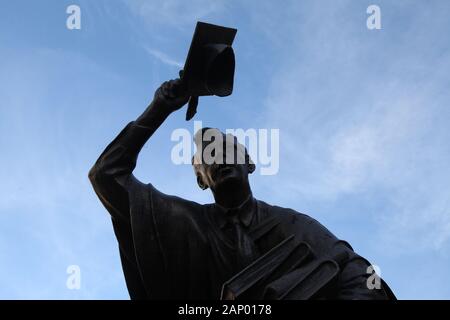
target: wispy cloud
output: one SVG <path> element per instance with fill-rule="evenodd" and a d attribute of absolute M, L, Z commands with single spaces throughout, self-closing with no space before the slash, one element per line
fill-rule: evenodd
<path fill-rule="evenodd" d="M 0 28 L 13 31 L 0 44 L 0 144 L 3 151 L 0 161 L 2 183 L 0 188 L 0 262 L 0 298 L 127 298 L 116 242 L 107 214 L 87 182 L 87 171 L 104 147 L 127 122 L 135 118 L 148 102 L 150 88 L 159 85 L 158 65 L 180 68 L 196 21 L 201 20 L 238 27 L 236 89 L 228 99 L 204 98 L 200 116 L 206 124 L 222 128 L 239 127 L 280 128 L 280 170 L 277 176 L 251 176 L 254 195 L 271 203 L 294 208 L 315 216 L 335 233 L 347 240 L 364 256 L 381 266 L 383 274 L 400 298 L 448 298 L 450 294 L 446 279 L 450 262 L 450 186 L 450 131 L 448 127 L 450 94 L 448 90 L 450 62 L 448 39 L 442 31 L 449 29 L 448 1 L 437 1 L 425 7 L 419 2 L 378 0 L 382 14 L 382 31 L 368 31 L 365 23 L 367 2 L 345 0 L 268 2 L 144 0 L 103 1 L 80 1 L 86 23 L 82 30 L 72 32 L 55 28 L 55 21 L 60 21 L 54 10 L 42 10 L 41 28 L 32 28 L 37 19 L 32 13 L 40 9 L 24 11 L 15 1 L 5 2 L 7 13 L 22 18 L 23 26 L 12 26 L 0 19 Z M 170 161 L 171 131 L 177 127 L 190 127 L 180 113 L 170 118 L 142 151 L 135 174 L 145 182 L 151 182 L 164 192 L 203 203 L 213 201 L 210 193 L 198 191 L 191 167 L 176 166 Z M 68 264 L 79 264 L 82 271 L 82 289 L 76 292 L 66 289 L 66 269 Z M 148 65 L 149 57 L 156 61 L 150 73 L 141 65 Z M 223 105 L 224 109 L 206 107 L 209 103 Z M 139 61 L 126 61 L 131 55 Z M 164 67 L 160 76 L 166 77 Z"/>
<path fill-rule="evenodd" d="M 444 88 L 445 78 L 441 70 L 450 68 L 450 57 L 444 52 L 437 53 L 446 46 L 438 37 L 433 40 L 423 35 L 427 32 L 420 23 L 402 34 L 404 39 L 424 48 L 432 46 L 427 42 L 433 41 L 436 58 L 400 46 L 386 35 L 370 33 L 366 30 L 362 20 L 349 21 L 345 12 L 351 12 L 353 7 L 334 5 L 325 10 L 311 5 L 308 9 L 309 21 L 298 21 L 299 33 L 291 50 L 273 78 L 266 101 L 266 126 L 281 127 L 282 159 L 280 180 L 287 187 L 274 190 L 281 198 L 289 193 L 285 189 L 295 190 L 306 199 L 321 201 L 336 201 L 345 197 L 357 198 L 372 194 L 373 203 L 383 201 L 376 216 L 367 218 L 377 221 L 376 233 L 381 241 L 379 245 L 384 248 L 389 244 L 392 252 L 422 252 L 427 249 L 443 250 L 450 242 L 450 214 L 447 202 L 450 196 L 448 162 L 450 164 L 449 131 L 443 118 L 450 116 L 447 106 L 450 97 Z M 430 19 L 430 13 L 417 10 L 414 17 L 415 21 Z M 368 57 L 376 59 L 378 70 L 374 65 Z M 390 30 L 394 37 L 398 31 Z M 428 25 L 431 31 L 436 25 Z M 389 7 L 392 11 L 402 9 Z M 438 21 L 443 17 L 433 17 Z"/>
<path fill-rule="evenodd" d="M 158 50 L 144 46 L 144 48 L 151 56 L 155 58 L 159 61 L 167 65 L 183 69 L 183 64 L 180 62 L 172 58 L 166 54 Z"/>
<path fill-rule="evenodd" d="M 81 85 L 79 100 L 62 99 L 62 91 L 46 89 L 60 84 L 62 66 L 69 60 L 81 70 L 85 70 L 92 79 L 99 79 L 97 83 L 111 83 L 117 80 L 117 76 L 88 59 L 64 50 L 41 50 L 32 50 L 12 56 L 5 54 L 0 64 L 5 73 L 0 74 L 0 96 L 8 107 L 2 110 L 0 135 L 9 139 L 0 139 L 1 148 L 8 150 L 0 160 L 0 165 L 8 170 L 2 173 L 0 191 L 4 196 L 0 198 L 0 244 L 0 260 L 9 263 L 2 263 L 0 267 L 1 288 L 0 297 L 6 299 L 16 298 L 25 299 L 54 299 L 93 298 L 103 295 L 113 287 L 105 289 L 104 284 L 115 283 L 111 297 L 117 297 L 118 288 L 122 288 L 122 297 L 127 298 L 116 252 L 110 252 L 115 256 L 112 260 L 110 253 L 100 250 L 93 256 L 88 249 L 95 243 L 101 248 L 101 243 L 110 243 L 112 248 L 116 245 L 108 219 L 94 195 L 88 182 L 87 172 L 96 155 L 89 156 L 86 152 L 89 132 L 96 127 L 91 121 L 89 108 L 90 98 L 85 100 L 91 84 L 82 74 L 75 72 L 72 79 Z M 71 264 L 80 265 L 82 274 L 82 289 L 73 291 L 66 288 L 66 267 Z M 83 113 L 83 131 L 73 120 L 76 116 L 71 111 Z M 98 276 L 108 278 L 98 282 L 89 280 Z M 113 105 L 110 100 L 97 105 Z M 32 268 L 31 272 L 26 275 L 26 268 Z M 97 87 L 96 95 L 102 90 Z M 97 113 L 97 119 L 103 116 Z"/>

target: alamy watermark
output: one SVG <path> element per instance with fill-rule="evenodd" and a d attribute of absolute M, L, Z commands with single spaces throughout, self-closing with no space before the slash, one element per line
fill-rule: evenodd
<path fill-rule="evenodd" d="M 208 146 L 203 149 L 203 154 L 199 156 L 199 147 L 194 154 L 194 136 L 197 132 L 201 133 L 202 125 L 202 121 L 194 121 L 194 129 L 192 133 L 185 128 L 178 128 L 174 130 L 171 135 L 171 141 L 178 142 L 172 147 L 171 154 L 171 159 L 173 163 L 177 165 L 186 164 L 192 164 L 193 158 L 196 163 L 203 161 L 208 164 L 217 163 L 234 163 L 241 164 L 245 163 L 245 156 L 244 145 L 247 150 L 252 162 L 257 166 L 261 175 L 274 175 L 278 173 L 280 161 L 279 152 L 280 145 L 279 134 L 279 129 L 251 128 L 245 130 L 241 128 L 233 129 L 225 129 L 225 139 L 221 132 L 216 129 L 211 130 L 207 130 L 199 137 L 197 133 L 196 139 L 200 138 L 202 142 L 207 142 Z M 234 144 L 235 138 L 240 143 Z M 227 150 L 223 150 L 225 145 Z"/>
<path fill-rule="evenodd" d="M 381 10 L 379 6 L 377 5 L 369 5 L 365 13 L 370 14 L 366 21 L 367 28 L 370 30 L 375 30 L 373 29 L 380 30 L 381 28 Z"/>
<path fill-rule="evenodd" d="M 79 266 L 77 265 L 69 265 L 66 270 L 66 272 L 69 276 L 67 278 L 66 283 L 66 287 L 71 290 L 79 290 L 81 287 L 81 270 Z"/>
<path fill-rule="evenodd" d="M 69 15 L 66 20 L 66 25 L 67 29 L 72 30 L 80 30 L 81 28 L 81 10 L 79 6 L 77 5 L 72 4 L 67 7 L 66 12 Z"/>
<path fill-rule="evenodd" d="M 370 275 L 367 279 L 366 284 L 367 288 L 371 290 L 376 289 L 381 289 L 381 269 L 376 265 L 371 265 L 367 267 L 366 273 Z"/>

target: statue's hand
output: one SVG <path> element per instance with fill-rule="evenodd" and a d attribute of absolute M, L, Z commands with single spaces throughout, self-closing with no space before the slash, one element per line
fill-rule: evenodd
<path fill-rule="evenodd" d="M 161 108 L 168 112 L 172 112 L 177 110 L 184 106 L 188 101 L 190 97 L 188 94 L 186 89 L 181 80 L 178 77 L 177 79 L 164 82 L 156 91 L 154 97 L 154 101 L 158 108 Z"/>

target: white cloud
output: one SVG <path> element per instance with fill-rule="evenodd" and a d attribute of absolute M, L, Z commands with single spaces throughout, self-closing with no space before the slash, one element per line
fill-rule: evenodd
<path fill-rule="evenodd" d="M 8 168 L 1 173 L 0 192 L 4 195 L 0 199 L 1 243 L 7 244 L 0 252 L 0 260 L 9 262 L 1 265 L 0 273 L 10 275 L 0 291 L 0 297 L 29 299 L 66 298 L 93 298 L 106 293 L 114 285 L 126 295 L 117 251 L 105 252 L 107 247 L 115 249 L 115 241 L 109 219 L 96 198 L 88 182 L 87 173 L 96 155 L 89 155 L 89 132 L 95 128 L 91 123 L 89 107 L 93 92 L 98 95 L 103 89 L 95 86 L 99 83 L 110 83 L 119 82 L 116 75 L 100 67 L 92 61 L 81 56 L 58 50 L 31 50 L 26 53 L 6 57 L 1 65 L 3 72 L 0 76 L 0 96 L 7 107 L 2 109 L 1 146 L 6 151 L 0 159 L 1 168 Z M 102 277 L 108 277 L 108 281 L 83 282 L 80 292 L 69 291 L 65 286 L 66 268 L 69 264 L 79 264 L 82 268 L 83 277 L 87 280 L 93 274 Z M 81 74 L 75 71 L 70 74 L 74 84 L 79 82 L 82 89 L 78 92 L 75 85 L 65 90 L 53 90 L 66 76 L 64 67 L 69 60 L 73 70 L 84 70 Z M 95 121 L 108 119 L 101 111 L 96 113 Z M 109 101 L 104 100 L 101 105 L 114 105 Z M 74 121 L 78 113 L 81 117 L 82 122 Z M 92 81 L 77 81 L 84 76 Z"/>
<path fill-rule="evenodd" d="M 183 64 L 180 62 L 170 57 L 166 54 L 158 50 L 152 48 L 146 47 L 143 48 L 152 56 L 161 62 L 167 65 L 183 69 Z"/>
<path fill-rule="evenodd" d="M 277 183 L 273 191 L 280 198 L 291 197 L 296 193 L 307 199 L 328 203 L 348 196 L 373 195 L 373 202 L 382 201 L 383 210 L 368 219 L 377 221 L 377 232 L 381 247 L 391 247 L 391 252 L 432 249 L 441 251 L 450 241 L 450 212 L 447 203 L 450 196 L 449 148 L 450 132 L 444 119 L 450 115 L 446 105 L 450 97 L 444 90 L 445 77 L 441 70 L 450 68 L 450 60 L 446 54 L 434 58 L 424 57 L 422 52 L 413 52 L 386 38 L 381 42 L 347 30 L 358 30 L 358 21 L 351 22 L 343 11 L 351 8 L 335 6 L 322 9 L 312 6 L 308 10 L 309 19 L 297 23 L 298 33 L 277 72 L 272 78 L 266 101 L 266 127 L 279 127 L 282 151 L 279 180 L 286 187 L 281 189 Z M 406 41 L 415 41 L 417 33 L 424 34 L 423 26 L 416 26 L 401 35 Z M 278 28 L 295 29 L 291 22 Z M 430 38 L 421 36 L 420 42 Z M 419 15 L 426 13 L 414 12 Z"/>

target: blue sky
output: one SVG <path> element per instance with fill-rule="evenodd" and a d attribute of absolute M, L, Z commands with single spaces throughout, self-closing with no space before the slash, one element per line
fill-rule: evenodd
<path fill-rule="evenodd" d="M 87 179 L 87 172 L 106 145 L 128 122 L 135 119 L 146 107 L 159 83 L 176 76 L 185 59 L 196 20 L 236 27 L 239 31 L 234 44 L 237 65 L 233 95 L 227 98 L 207 97 L 202 99 L 195 119 L 203 121 L 203 125 L 221 128 L 280 128 L 280 171 L 274 176 L 253 175 L 251 181 L 255 197 L 270 203 L 292 208 L 315 217 L 339 237 L 348 240 L 356 251 L 381 268 L 382 275 L 400 299 L 450 299 L 450 168 L 449 88 L 450 52 L 448 36 L 450 4 L 447 0 L 423 1 L 340 0 L 320 1 L 223 1 L 198 0 L 190 1 L 159 0 L 31 1 L 1 1 L 0 9 L 0 179 L 0 299 L 128 299 L 117 247 L 108 215 L 96 197 Z M 142 151 L 135 174 L 143 181 L 151 182 L 162 191 L 203 203 L 212 202 L 211 195 L 198 189 L 190 165 L 173 165 L 169 156 L 173 145 L 170 136 L 175 127 L 193 130 L 193 122 L 184 122 L 184 110 L 171 116 Z M 368 30 L 366 7 L 375 3 L 381 8 L 382 30 Z M 81 30 L 68 30 L 66 9 L 72 3 L 81 7 Z M 77 264 L 81 270 L 80 290 L 68 290 L 66 267 Z"/>

